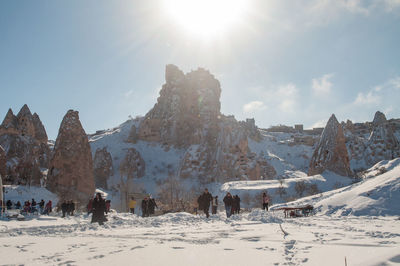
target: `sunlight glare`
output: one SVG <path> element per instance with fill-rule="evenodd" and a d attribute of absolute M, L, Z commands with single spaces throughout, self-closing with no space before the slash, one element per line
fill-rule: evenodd
<path fill-rule="evenodd" d="M 211 38 L 225 32 L 229 29 L 233 27 L 235 23 L 239 22 L 243 14 L 246 2 L 245 0 L 164 0 L 165 5 L 165 9 L 170 16 L 176 21 L 176 23 L 182 27 L 191 34 L 193 34 L 203 38 Z"/>

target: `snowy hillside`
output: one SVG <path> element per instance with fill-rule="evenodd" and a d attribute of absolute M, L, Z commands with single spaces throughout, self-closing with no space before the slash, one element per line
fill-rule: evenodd
<path fill-rule="evenodd" d="M 259 201 L 258 205 L 261 205 L 261 194 L 266 191 L 267 191 L 270 196 L 272 203 L 275 204 L 285 202 L 292 199 L 302 197 L 311 194 L 317 194 L 337 188 L 349 185 L 354 181 L 351 178 L 340 176 L 334 173 L 327 171 L 320 175 L 308 176 L 304 173 L 300 171 L 287 171 L 286 174 L 291 177 L 281 180 L 271 180 L 249 181 L 235 181 L 226 183 L 221 186 L 221 191 L 223 195 L 227 192 L 235 195 L 238 194 L 241 198 L 249 196 L 252 197 L 250 207 L 254 206 L 254 201 Z M 296 192 L 296 185 L 301 186 Z"/>
<path fill-rule="evenodd" d="M 358 183 L 346 187 L 331 191 L 322 194 L 304 198 L 287 205 L 291 206 L 310 204 L 314 205 L 318 211 L 324 214 L 350 215 L 366 215 L 370 216 L 385 215 L 400 215 L 400 158 L 389 161 L 382 161 L 366 171 L 364 180 Z M 283 205 L 278 205 L 273 208 L 278 208 Z"/>
<path fill-rule="evenodd" d="M 125 158 L 129 149 L 133 148 L 140 154 L 145 164 L 145 170 L 143 176 L 138 178 L 134 178 L 131 185 L 133 190 L 148 193 L 157 196 L 159 185 L 163 183 L 168 176 L 179 176 L 185 156 L 197 149 L 193 145 L 187 149 L 178 149 L 171 146 L 163 145 L 157 142 L 139 141 L 135 143 L 127 141 L 131 130 L 132 126 L 138 127 L 142 119 L 137 119 L 133 120 L 129 120 L 117 127 L 112 129 L 97 132 L 88 136 L 94 159 L 96 151 L 104 148 L 111 155 L 112 161 L 112 174 L 107 181 L 109 196 L 112 200 L 114 206 L 118 209 L 121 202 L 120 188 L 122 184 L 126 184 L 127 180 L 125 175 L 121 173 L 121 165 Z M 293 135 L 285 133 L 273 133 L 260 131 L 263 137 L 259 142 L 248 139 L 250 151 L 258 156 L 265 158 L 275 169 L 277 173 L 277 177 L 282 177 L 287 178 L 300 176 L 305 177 L 308 166 L 309 159 L 312 153 L 312 146 L 293 144 Z M 197 180 L 188 178 L 181 180 L 188 189 L 195 188 L 202 190 L 203 185 Z M 214 187 L 207 186 L 213 191 L 217 191 L 221 184 L 213 184 Z M 289 178 L 288 184 L 292 183 Z"/>

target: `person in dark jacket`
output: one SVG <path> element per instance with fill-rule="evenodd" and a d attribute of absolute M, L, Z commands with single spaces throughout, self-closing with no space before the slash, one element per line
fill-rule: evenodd
<path fill-rule="evenodd" d="M 156 203 L 154 198 L 149 198 L 149 215 L 154 215 L 155 211 L 155 208 L 159 208 L 158 207 Z"/>
<path fill-rule="evenodd" d="M 39 208 L 40 214 L 43 214 L 45 203 L 45 202 L 42 198 L 41 201 L 39 203 Z"/>
<path fill-rule="evenodd" d="M 218 202 L 218 196 L 215 196 L 212 201 L 212 214 L 217 214 Z"/>
<path fill-rule="evenodd" d="M 142 212 L 142 217 L 148 217 L 149 215 L 149 198 L 147 196 L 142 200 L 141 204 Z"/>
<path fill-rule="evenodd" d="M 199 205 L 199 209 L 204 211 L 204 214 L 205 212 L 207 218 L 209 218 L 209 211 L 210 203 L 212 202 L 213 198 L 211 194 L 211 192 L 210 194 L 207 188 L 206 188 L 201 196 L 199 197 L 198 201 Z"/>
<path fill-rule="evenodd" d="M 227 218 L 228 218 L 232 215 L 232 211 L 233 199 L 232 195 L 228 192 L 224 198 L 223 201 L 225 205 L 225 207 Z"/>
<path fill-rule="evenodd" d="M 65 217 L 68 212 L 68 205 L 67 201 L 64 200 L 62 204 L 61 205 L 62 214 L 62 218 L 66 218 Z"/>
<path fill-rule="evenodd" d="M 240 197 L 237 195 L 236 194 L 233 198 L 234 202 L 234 214 L 239 214 L 240 212 Z"/>
<path fill-rule="evenodd" d="M 15 204 L 16 209 L 21 209 L 21 205 L 20 201 L 17 201 L 16 206 Z"/>
<path fill-rule="evenodd" d="M 10 210 L 12 208 L 12 204 L 11 200 L 7 200 L 6 204 L 7 210 Z"/>
<path fill-rule="evenodd" d="M 71 217 L 72 216 L 74 215 L 75 207 L 75 202 L 74 204 L 73 200 L 70 200 L 68 204 L 68 213 Z"/>
<path fill-rule="evenodd" d="M 97 222 L 101 225 L 103 225 L 106 220 L 105 215 L 104 217 L 105 207 L 105 201 L 102 197 L 100 193 L 97 193 L 92 203 L 92 218 L 91 223 Z"/>

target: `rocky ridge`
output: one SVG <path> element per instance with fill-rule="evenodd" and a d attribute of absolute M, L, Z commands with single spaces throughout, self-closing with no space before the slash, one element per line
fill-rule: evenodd
<path fill-rule="evenodd" d="M 7 160 L 7 165 L 3 180 L 5 184 L 25 184 L 38 185 L 44 181 L 45 177 L 44 170 L 48 167 L 48 163 L 50 154 L 50 150 L 47 144 L 48 138 L 44 127 L 39 117 L 36 113 L 32 114 L 28 106 L 25 104 L 16 116 L 10 108 L 0 126 L 0 145 L 4 148 Z"/>

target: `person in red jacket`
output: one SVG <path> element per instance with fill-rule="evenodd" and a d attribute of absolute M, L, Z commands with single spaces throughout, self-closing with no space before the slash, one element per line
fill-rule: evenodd
<path fill-rule="evenodd" d="M 51 211 L 52 213 L 52 202 L 53 201 L 49 200 L 45 207 L 45 209 L 43 213 L 44 214 L 50 215 L 49 214 Z"/>

